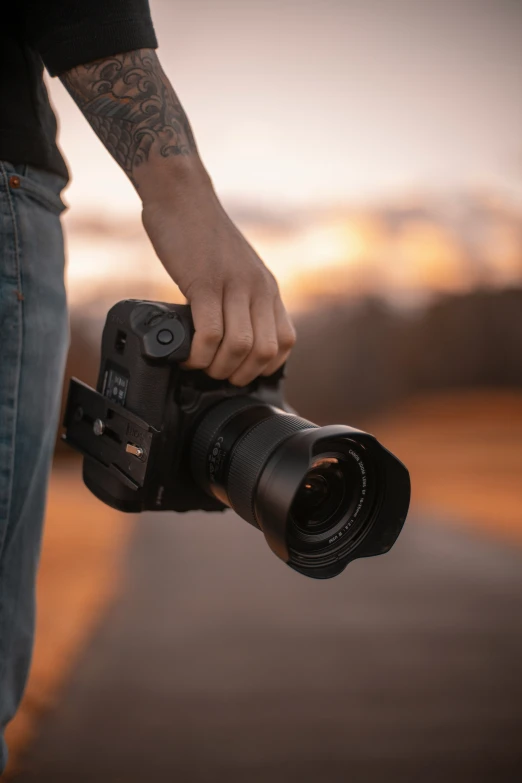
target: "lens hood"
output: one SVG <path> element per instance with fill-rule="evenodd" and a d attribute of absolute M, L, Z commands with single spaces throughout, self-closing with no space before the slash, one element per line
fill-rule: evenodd
<path fill-rule="evenodd" d="M 299 572 L 315 578 L 329 578 L 338 574 L 354 559 L 387 552 L 398 537 L 407 515 L 410 497 L 410 481 L 407 469 L 371 435 L 344 425 L 329 425 L 296 432 L 279 445 L 263 467 L 255 492 L 254 506 L 256 519 L 272 551 L 282 560 Z M 305 548 L 292 541 L 292 504 L 307 472 L 317 457 L 334 454 L 351 461 L 360 477 L 357 487 L 352 487 L 353 502 L 346 504 L 345 518 L 323 548 Z"/>

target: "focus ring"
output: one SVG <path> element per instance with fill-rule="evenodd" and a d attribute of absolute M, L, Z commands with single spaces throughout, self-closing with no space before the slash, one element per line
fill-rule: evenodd
<path fill-rule="evenodd" d="M 218 432 L 223 429 L 233 416 L 246 409 L 258 406 L 262 404 L 259 400 L 254 400 L 249 396 L 239 395 L 219 403 L 206 412 L 195 431 L 191 446 L 190 454 L 192 475 L 196 477 L 207 477 L 208 469 L 207 465 L 209 450 Z"/>
<path fill-rule="evenodd" d="M 232 507 L 237 514 L 254 526 L 259 527 L 254 515 L 254 507 L 255 489 L 264 466 L 269 458 L 280 444 L 294 433 L 305 429 L 318 428 L 318 426 L 307 420 L 291 414 L 275 414 L 268 418 L 261 420 L 251 427 L 235 446 L 231 457 L 227 480 L 227 491 Z"/>

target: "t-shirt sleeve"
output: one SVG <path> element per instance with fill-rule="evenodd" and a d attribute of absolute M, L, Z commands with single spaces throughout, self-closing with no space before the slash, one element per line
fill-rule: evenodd
<path fill-rule="evenodd" d="M 137 49 L 150 48 L 155 49 L 158 45 L 150 13 L 149 0 L 23 0 L 26 34 L 28 41 L 39 53 L 47 69 L 52 76 L 56 76 L 76 66 L 109 56 Z"/>

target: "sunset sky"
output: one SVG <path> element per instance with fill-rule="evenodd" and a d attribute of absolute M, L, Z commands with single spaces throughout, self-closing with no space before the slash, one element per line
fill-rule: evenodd
<path fill-rule="evenodd" d="M 492 191 L 511 201 L 522 201 L 522 1 L 510 0 L 438 0 L 434 2 L 404 0 L 150 0 L 160 47 L 159 56 L 191 120 L 202 157 L 225 205 L 239 205 L 277 217 L 299 208 L 368 204 L 428 193 L 451 194 L 465 190 Z M 88 213 L 129 217 L 139 215 L 139 202 L 130 184 L 99 142 L 58 81 L 49 79 L 51 95 L 61 122 L 60 140 L 74 178 L 65 197 L 72 208 L 68 218 Z M 96 260 L 87 261 L 88 248 L 83 244 L 84 258 L 70 248 L 70 276 L 95 274 Z M 318 251 L 311 263 L 324 263 L 325 252 Z M 267 262 L 278 271 L 277 250 Z"/>

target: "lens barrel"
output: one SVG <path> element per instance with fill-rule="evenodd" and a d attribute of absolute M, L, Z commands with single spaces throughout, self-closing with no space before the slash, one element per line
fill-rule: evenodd
<path fill-rule="evenodd" d="M 280 443 L 296 432 L 304 429 L 317 428 L 315 424 L 249 397 L 236 396 L 225 400 L 209 410 L 196 428 L 191 450 L 191 464 L 192 474 L 202 488 L 231 507 L 244 519 L 260 529 L 255 510 L 255 488 L 264 465 Z"/>
<path fill-rule="evenodd" d="M 278 556 L 298 571 L 312 577 L 325 578 L 336 575 L 354 558 L 387 551 L 395 540 L 404 522 L 409 502 L 409 479 L 407 470 L 370 435 L 343 425 L 319 426 L 305 419 L 250 397 L 237 395 L 221 401 L 208 410 L 196 425 L 191 444 L 190 464 L 193 477 L 203 490 L 235 510 L 242 518 L 262 530 L 269 545 Z M 384 522 L 381 510 L 391 512 L 393 519 Z M 396 485 L 390 489 L 388 481 L 390 469 Z"/>

